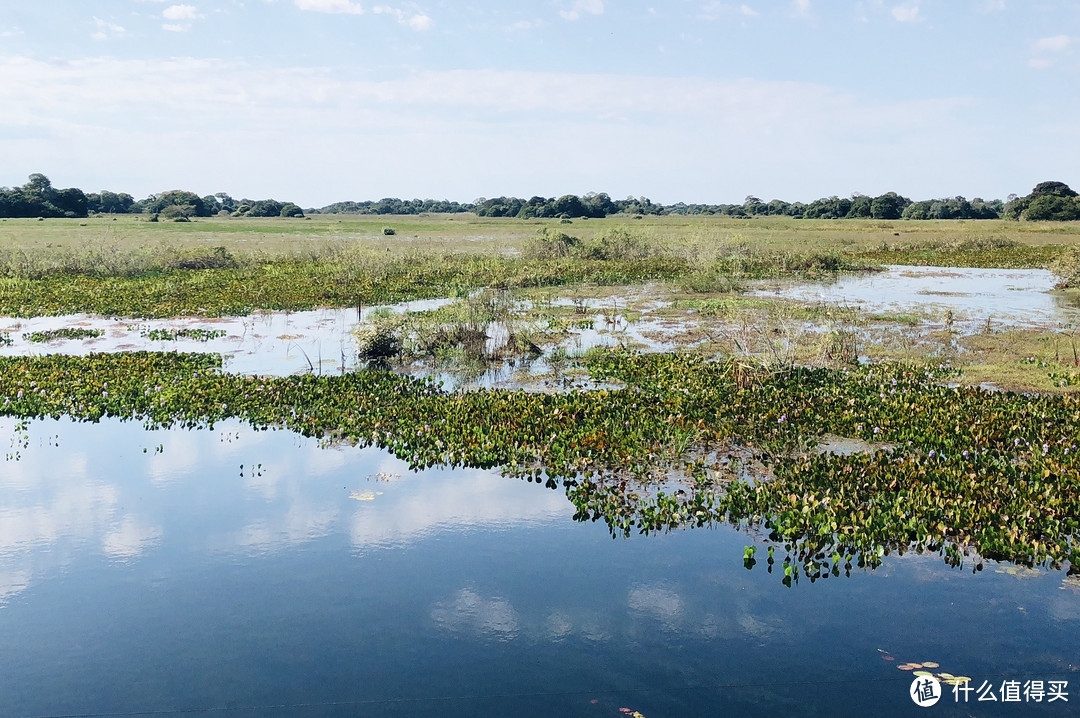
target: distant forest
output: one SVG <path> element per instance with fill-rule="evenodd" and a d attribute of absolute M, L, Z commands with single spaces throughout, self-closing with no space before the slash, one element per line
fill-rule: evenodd
<path fill-rule="evenodd" d="M 150 220 L 188 221 L 192 218 L 222 215 L 242 217 L 304 217 L 303 210 L 294 203 L 270 199 L 256 200 L 245 199 L 237 200 L 225 193 L 200 197 L 195 193 L 174 189 L 136 201 L 130 194 L 107 191 L 88 193 L 76 188 L 56 189 L 45 175 L 35 172 L 23 186 L 14 188 L 0 187 L 0 218 L 84 218 L 91 214 L 146 214 Z"/>
<path fill-rule="evenodd" d="M 1066 184 L 1053 181 L 1039 183 L 1027 197 L 1010 196 L 1005 200 L 966 199 L 962 196 L 916 201 L 891 192 L 875 197 L 858 194 L 845 198 L 833 196 L 806 203 L 778 200 L 767 201 L 749 195 L 742 204 L 656 204 L 644 197 L 613 200 L 605 192 L 549 198 L 535 196 L 528 199 L 513 197 L 481 198 L 472 203 L 432 200 L 385 198 L 377 201 L 339 202 L 320 208 L 301 209 L 296 203 L 271 200 L 236 199 L 223 192 L 202 197 L 184 190 L 171 190 L 136 201 L 130 194 L 107 191 L 88 193 L 76 188 L 56 189 L 44 174 L 34 173 L 22 187 L 0 187 L 0 218 L 78 218 L 101 213 L 144 214 L 151 221 L 189 221 L 193 218 L 217 216 L 248 217 L 303 217 L 307 214 L 415 215 L 425 213 L 474 213 L 483 217 L 545 218 L 601 218 L 613 215 L 717 215 L 735 217 L 786 216 L 809 219 L 853 219 L 912 220 L 947 219 L 1080 220 L 1080 196 Z"/>

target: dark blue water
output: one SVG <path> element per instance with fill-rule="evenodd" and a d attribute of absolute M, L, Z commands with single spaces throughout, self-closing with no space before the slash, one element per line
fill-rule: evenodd
<path fill-rule="evenodd" d="M 742 564 L 743 547 L 756 539 L 726 527 L 613 540 L 602 523 L 577 524 L 565 494 L 487 471 L 411 471 L 380 450 L 327 446 L 283 432 L 260 432 L 232 423 L 205 430 L 145 431 L 138 423 L 31 422 L 25 433 L 3 420 L 0 468 L 0 716 L 131 714 L 253 716 L 625 716 L 624 708 L 646 716 L 771 715 L 1075 715 L 1080 704 L 1080 587 L 1058 572 L 951 570 L 935 556 L 892 558 L 875 571 L 785 588 L 762 561 L 750 572 Z M 949 692 L 935 708 L 919 709 L 908 696 L 912 675 L 895 667 L 907 661 L 940 663 L 940 670 L 1000 686 L 1002 680 L 1068 680 L 1069 703 L 956 703 Z"/>

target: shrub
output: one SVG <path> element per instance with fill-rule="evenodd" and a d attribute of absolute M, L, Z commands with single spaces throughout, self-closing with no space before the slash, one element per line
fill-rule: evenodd
<path fill-rule="evenodd" d="M 648 258 L 656 253 L 655 248 L 651 245 L 640 235 L 621 228 L 614 228 L 604 233 L 593 243 L 588 248 L 585 253 L 588 258 L 607 260 L 632 260 Z"/>
<path fill-rule="evenodd" d="M 393 327 L 384 323 L 372 326 L 359 328 L 354 331 L 358 348 L 358 353 L 361 358 L 372 360 L 384 360 L 398 356 L 401 350 L 399 339 Z"/>
<path fill-rule="evenodd" d="M 580 239 L 546 227 L 539 230 L 536 237 L 527 242 L 523 249 L 523 254 L 526 258 L 535 259 L 553 259 L 566 257 L 577 253 L 582 244 Z"/>
<path fill-rule="evenodd" d="M 209 254 L 190 254 L 176 258 L 167 264 L 168 268 L 193 270 L 214 269 L 231 269 L 238 268 L 239 264 L 232 254 L 223 246 L 217 246 Z"/>

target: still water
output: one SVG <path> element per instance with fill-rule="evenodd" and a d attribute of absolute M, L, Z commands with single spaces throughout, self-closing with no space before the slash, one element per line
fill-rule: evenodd
<path fill-rule="evenodd" d="M 1059 573 L 987 564 L 981 573 L 946 567 L 937 556 L 893 556 L 879 569 L 786 588 L 761 560 L 751 571 L 742 566 L 743 547 L 762 540 L 728 526 L 614 540 L 602 523 L 577 523 L 564 493 L 487 471 L 431 470 L 415 473 L 386 452 L 370 448 L 321 446 L 318 441 L 230 422 L 207 429 L 146 430 L 138 422 L 0 421 L 0 716 L 171 714 L 238 716 L 624 716 L 795 715 L 846 716 L 922 714 L 908 696 L 912 675 L 896 668 L 906 662 L 938 662 L 941 670 L 999 687 L 1004 680 L 1068 680 L 1069 703 L 979 703 L 957 706 L 950 691 L 926 715 L 1075 715 L 1080 698 L 1080 584 Z"/>
<path fill-rule="evenodd" d="M 235 373 L 283 376 L 308 372 L 330 374 L 355 368 L 362 363 L 358 360 L 352 330 L 358 323 L 358 308 L 323 308 L 309 311 L 260 311 L 247 316 L 214 318 L 194 317 L 149 320 L 81 314 L 24 318 L 0 316 L 0 335 L 7 334 L 10 344 L 0 343 L 0 356 L 19 356 L 57 353 L 83 355 L 95 352 L 174 351 L 214 353 L 223 355 L 225 370 Z M 30 342 L 26 335 L 65 328 L 98 330 L 104 335 L 91 339 L 59 339 L 43 343 Z M 205 341 L 183 338 L 174 341 L 156 340 L 147 336 L 155 330 L 198 330 L 222 332 L 220 336 Z M 375 307 L 395 313 L 424 311 L 451 304 L 451 299 L 430 299 Z M 368 307 L 362 313 L 370 315 L 373 308 Z"/>
<path fill-rule="evenodd" d="M 1038 327 L 1080 321 L 1080 309 L 1075 300 L 1052 292 L 1057 279 L 1050 271 L 1042 269 L 1000 269 L 890 265 L 881 273 L 840 274 L 835 280 L 827 282 L 760 282 L 753 293 L 766 296 L 777 296 L 801 301 L 854 306 L 866 312 L 955 312 L 957 320 L 1017 327 Z"/>

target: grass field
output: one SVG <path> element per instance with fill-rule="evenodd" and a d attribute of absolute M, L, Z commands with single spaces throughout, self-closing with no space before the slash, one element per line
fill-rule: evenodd
<path fill-rule="evenodd" d="M 1024 223 L 1000 221 L 959 221 L 795 220 L 787 217 L 743 219 L 705 216 L 646 216 L 639 219 L 620 216 L 563 223 L 559 220 L 524 220 L 441 214 L 412 216 L 313 215 L 306 219 L 208 218 L 185 223 L 149 223 L 143 215 L 100 215 L 81 220 L 51 219 L 43 221 L 14 219 L 0 220 L 0 252 L 22 251 L 33 257 L 54 256 L 95 246 L 119 247 L 132 250 L 164 244 L 193 249 L 222 245 L 233 254 L 290 255 L 303 256 L 326 245 L 357 245 L 392 252 L 438 251 L 449 252 L 513 253 L 545 226 L 588 240 L 616 228 L 625 228 L 668 251 L 707 254 L 711 248 L 741 245 L 760 253 L 817 251 L 902 259 L 911 254 L 929 257 L 1016 244 L 1024 250 L 1079 246 L 1080 223 Z M 383 235 L 384 227 L 394 228 L 395 235 Z"/>

